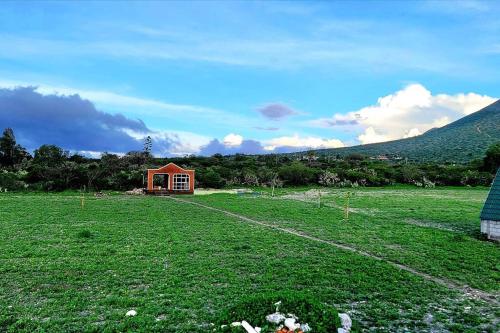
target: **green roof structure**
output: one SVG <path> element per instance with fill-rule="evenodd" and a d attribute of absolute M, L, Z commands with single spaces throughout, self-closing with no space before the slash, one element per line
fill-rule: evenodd
<path fill-rule="evenodd" d="M 483 208 L 480 216 L 481 220 L 500 221 L 500 167 L 497 172 L 489 193 Z"/>

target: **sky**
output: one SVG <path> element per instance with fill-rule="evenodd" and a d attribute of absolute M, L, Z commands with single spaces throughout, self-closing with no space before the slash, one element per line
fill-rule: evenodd
<path fill-rule="evenodd" d="M 500 1 L 292 1 L 253 1 L 113 2 L 43 1 L 2 2 L 0 9 L 0 129 L 12 127 L 19 143 L 32 150 L 43 144 L 55 144 L 74 152 L 96 157 L 102 152 L 120 153 L 141 149 L 145 136 L 153 138 L 153 151 L 156 156 L 275 153 L 366 144 L 415 136 L 435 127 L 440 127 L 491 104 L 500 97 L 500 21 L 498 17 Z"/>

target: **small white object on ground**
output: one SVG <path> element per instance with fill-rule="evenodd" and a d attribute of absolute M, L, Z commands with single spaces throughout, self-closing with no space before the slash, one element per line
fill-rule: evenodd
<path fill-rule="evenodd" d="M 142 189 L 135 188 L 132 190 L 126 191 L 125 194 L 130 195 L 142 195 L 144 194 Z"/>
<path fill-rule="evenodd" d="M 136 316 L 137 314 L 138 313 L 134 310 L 129 310 L 126 314 L 126 316 Z"/>
<path fill-rule="evenodd" d="M 306 333 L 307 332 L 311 331 L 311 327 L 307 324 L 309 323 L 304 324 L 300 325 L 300 329 L 304 332 Z"/>
<path fill-rule="evenodd" d="M 278 324 L 285 320 L 286 318 L 284 315 L 278 312 L 276 312 L 272 314 L 266 316 L 266 320 L 271 323 Z"/>
<path fill-rule="evenodd" d="M 244 321 L 243 322 L 242 320 L 241 325 L 248 333 L 258 333 L 248 322 Z"/>
<path fill-rule="evenodd" d="M 293 331 L 301 326 L 299 325 L 301 324 L 296 324 L 296 319 L 294 318 L 286 318 L 284 324 L 289 330 Z"/>
<path fill-rule="evenodd" d="M 277 302 L 273 304 L 276 306 L 276 313 L 280 312 L 279 311 L 279 306 L 280 306 L 282 302 L 280 301 Z"/>
<path fill-rule="evenodd" d="M 349 332 L 351 329 L 352 325 L 352 321 L 348 314 L 344 313 L 340 313 L 339 316 L 343 329 L 347 332 Z"/>
<path fill-rule="evenodd" d="M 233 322 L 232 324 L 231 322 L 231 327 L 238 327 L 242 325 L 242 323 L 240 322 Z"/>

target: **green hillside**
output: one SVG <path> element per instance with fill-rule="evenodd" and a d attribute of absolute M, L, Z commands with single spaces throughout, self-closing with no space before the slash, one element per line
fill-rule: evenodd
<path fill-rule="evenodd" d="M 482 158 L 489 145 L 500 141 L 500 99 L 494 103 L 474 113 L 460 119 L 443 127 L 430 130 L 420 136 L 392 141 L 341 148 L 317 150 L 319 154 L 329 154 L 344 156 L 354 153 L 358 153 L 370 156 L 386 155 L 390 158 L 408 158 L 408 160 L 423 162 L 427 161 L 464 163 L 477 158 Z"/>

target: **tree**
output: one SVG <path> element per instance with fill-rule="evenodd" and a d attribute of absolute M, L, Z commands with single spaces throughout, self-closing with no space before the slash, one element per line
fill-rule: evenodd
<path fill-rule="evenodd" d="M 314 161 L 316 158 L 316 152 L 313 150 L 309 150 L 307 153 L 307 158 L 309 166 L 311 165 L 312 161 Z"/>
<path fill-rule="evenodd" d="M 146 156 L 150 156 L 152 151 L 152 140 L 150 136 L 149 135 L 145 138 L 144 145 L 144 153 Z"/>
<path fill-rule="evenodd" d="M 486 152 L 485 156 L 483 160 L 483 167 L 485 171 L 489 171 L 493 173 L 495 173 L 500 166 L 500 142 L 499 142 L 490 146 Z"/>
<path fill-rule="evenodd" d="M 0 165 L 7 167 L 12 167 L 17 164 L 21 163 L 24 159 L 29 157 L 29 155 L 23 147 L 16 143 L 15 135 L 11 128 L 6 128 L 3 133 L 2 137 L 0 139 Z"/>
<path fill-rule="evenodd" d="M 61 165 L 64 161 L 68 159 L 69 153 L 61 148 L 57 146 L 53 145 L 43 145 L 38 148 L 40 149 L 35 150 L 34 155 L 33 164 L 34 164 L 46 167 L 56 167 Z"/>
<path fill-rule="evenodd" d="M 290 165 L 281 167 L 279 170 L 279 176 L 287 183 L 291 185 L 304 185 L 310 183 L 315 177 L 315 171 L 299 162 L 292 162 Z"/>
<path fill-rule="evenodd" d="M 0 152 L 2 159 L 2 165 L 11 166 L 13 165 L 14 152 L 16 144 L 15 137 L 12 128 L 8 128 L 4 130 L 3 135 L 0 139 Z"/>
<path fill-rule="evenodd" d="M 224 181 L 218 172 L 216 171 L 211 167 L 208 167 L 205 172 L 200 172 L 196 173 L 197 179 L 198 177 L 199 182 L 203 187 L 214 188 L 220 188 L 224 186 Z"/>

